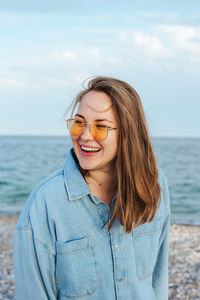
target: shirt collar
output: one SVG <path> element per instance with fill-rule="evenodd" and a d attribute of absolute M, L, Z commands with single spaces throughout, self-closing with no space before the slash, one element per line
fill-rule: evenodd
<path fill-rule="evenodd" d="M 73 157 L 72 152 L 73 148 L 72 150 L 71 148 L 67 155 L 64 167 L 64 177 L 65 183 L 69 198 L 69 200 L 76 200 L 81 198 L 87 195 L 91 194 L 90 190 L 79 170 Z"/>
<path fill-rule="evenodd" d="M 101 201 L 96 197 L 92 195 L 90 190 L 82 175 L 79 170 L 72 154 L 73 148 L 71 148 L 67 155 L 64 167 L 64 179 L 66 188 L 69 198 L 69 200 L 77 200 L 87 195 L 89 195 L 92 201 L 96 204 L 100 203 Z M 112 202 L 115 202 L 117 194 L 116 194 L 113 200 L 115 200 Z"/>

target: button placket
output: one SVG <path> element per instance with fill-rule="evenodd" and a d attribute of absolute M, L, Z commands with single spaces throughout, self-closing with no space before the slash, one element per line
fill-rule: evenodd
<path fill-rule="evenodd" d="M 118 226 L 117 227 L 113 226 L 115 227 L 111 228 L 110 235 L 111 246 L 112 250 L 113 260 L 114 274 L 117 299 L 121 300 L 125 300 L 126 298 L 126 265 L 124 259 L 124 255 L 121 243 L 122 243 L 121 233 Z"/>

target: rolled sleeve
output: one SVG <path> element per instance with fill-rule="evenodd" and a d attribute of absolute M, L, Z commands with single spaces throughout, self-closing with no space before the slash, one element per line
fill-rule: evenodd
<path fill-rule="evenodd" d="M 50 250 L 45 243 L 35 237 L 31 229 L 32 228 L 21 228 L 15 230 L 14 243 L 14 262 L 15 272 L 16 294 L 16 300 L 33 300 L 37 299 L 44 300 L 53 300 L 57 299 L 56 293 L 55 274 L 55 255 Z"/>

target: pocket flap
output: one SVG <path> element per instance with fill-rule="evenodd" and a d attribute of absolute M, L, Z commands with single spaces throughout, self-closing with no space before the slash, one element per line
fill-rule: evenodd
<path fill-rule="evenodd" d="M 146 223 L 143 224 L 137 227 L 132 229 L 133 236 L 149 234 L 157 231 L 161 230 L 162 226 L 162 223 L 159 221 L 153 220 L 153 221 Z"/>
<path fill-rule="evenodd" d="M 87 248 L 94 248 L 94 245 L 92 236 L 86 236 L 84 237 L 64 242 L 56 242 L 56 247 L 57 253 L 59 253 L 61 255 L 67 255 L 74 252 Z"/>

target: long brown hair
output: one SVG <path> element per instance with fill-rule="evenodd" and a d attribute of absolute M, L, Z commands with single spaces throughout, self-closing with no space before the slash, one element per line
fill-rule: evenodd
<path fill-rule="evenodd" d="M 117 187 L 117 197 L 115 205 L 108 219 L 104 225 L 109 222 L 108 229 L 109 231 L 117 217 L 120 223 L 124 228 L 127 233 L 130 233 L 133 227 L 152 221 L 160 202 L 161 189 L 158 180 L 158 170 L 156 161 L 148 131 L 145 116 L 140 98 L 136 91 L 130 85 L 123 81 L 108 77 L 95 77 L 88 82 L 88 87 L 78 94 L 73 103 L 72 116 L 77 105 L 85 94 L 92 90 L 105 92 L 112 100 L 113 107 L 115 111 L 117 120 L 119 137 L 118 142 L 118 151 L 116 161 Z M 84 176 L 85 170 L 81 170 Z"/>

